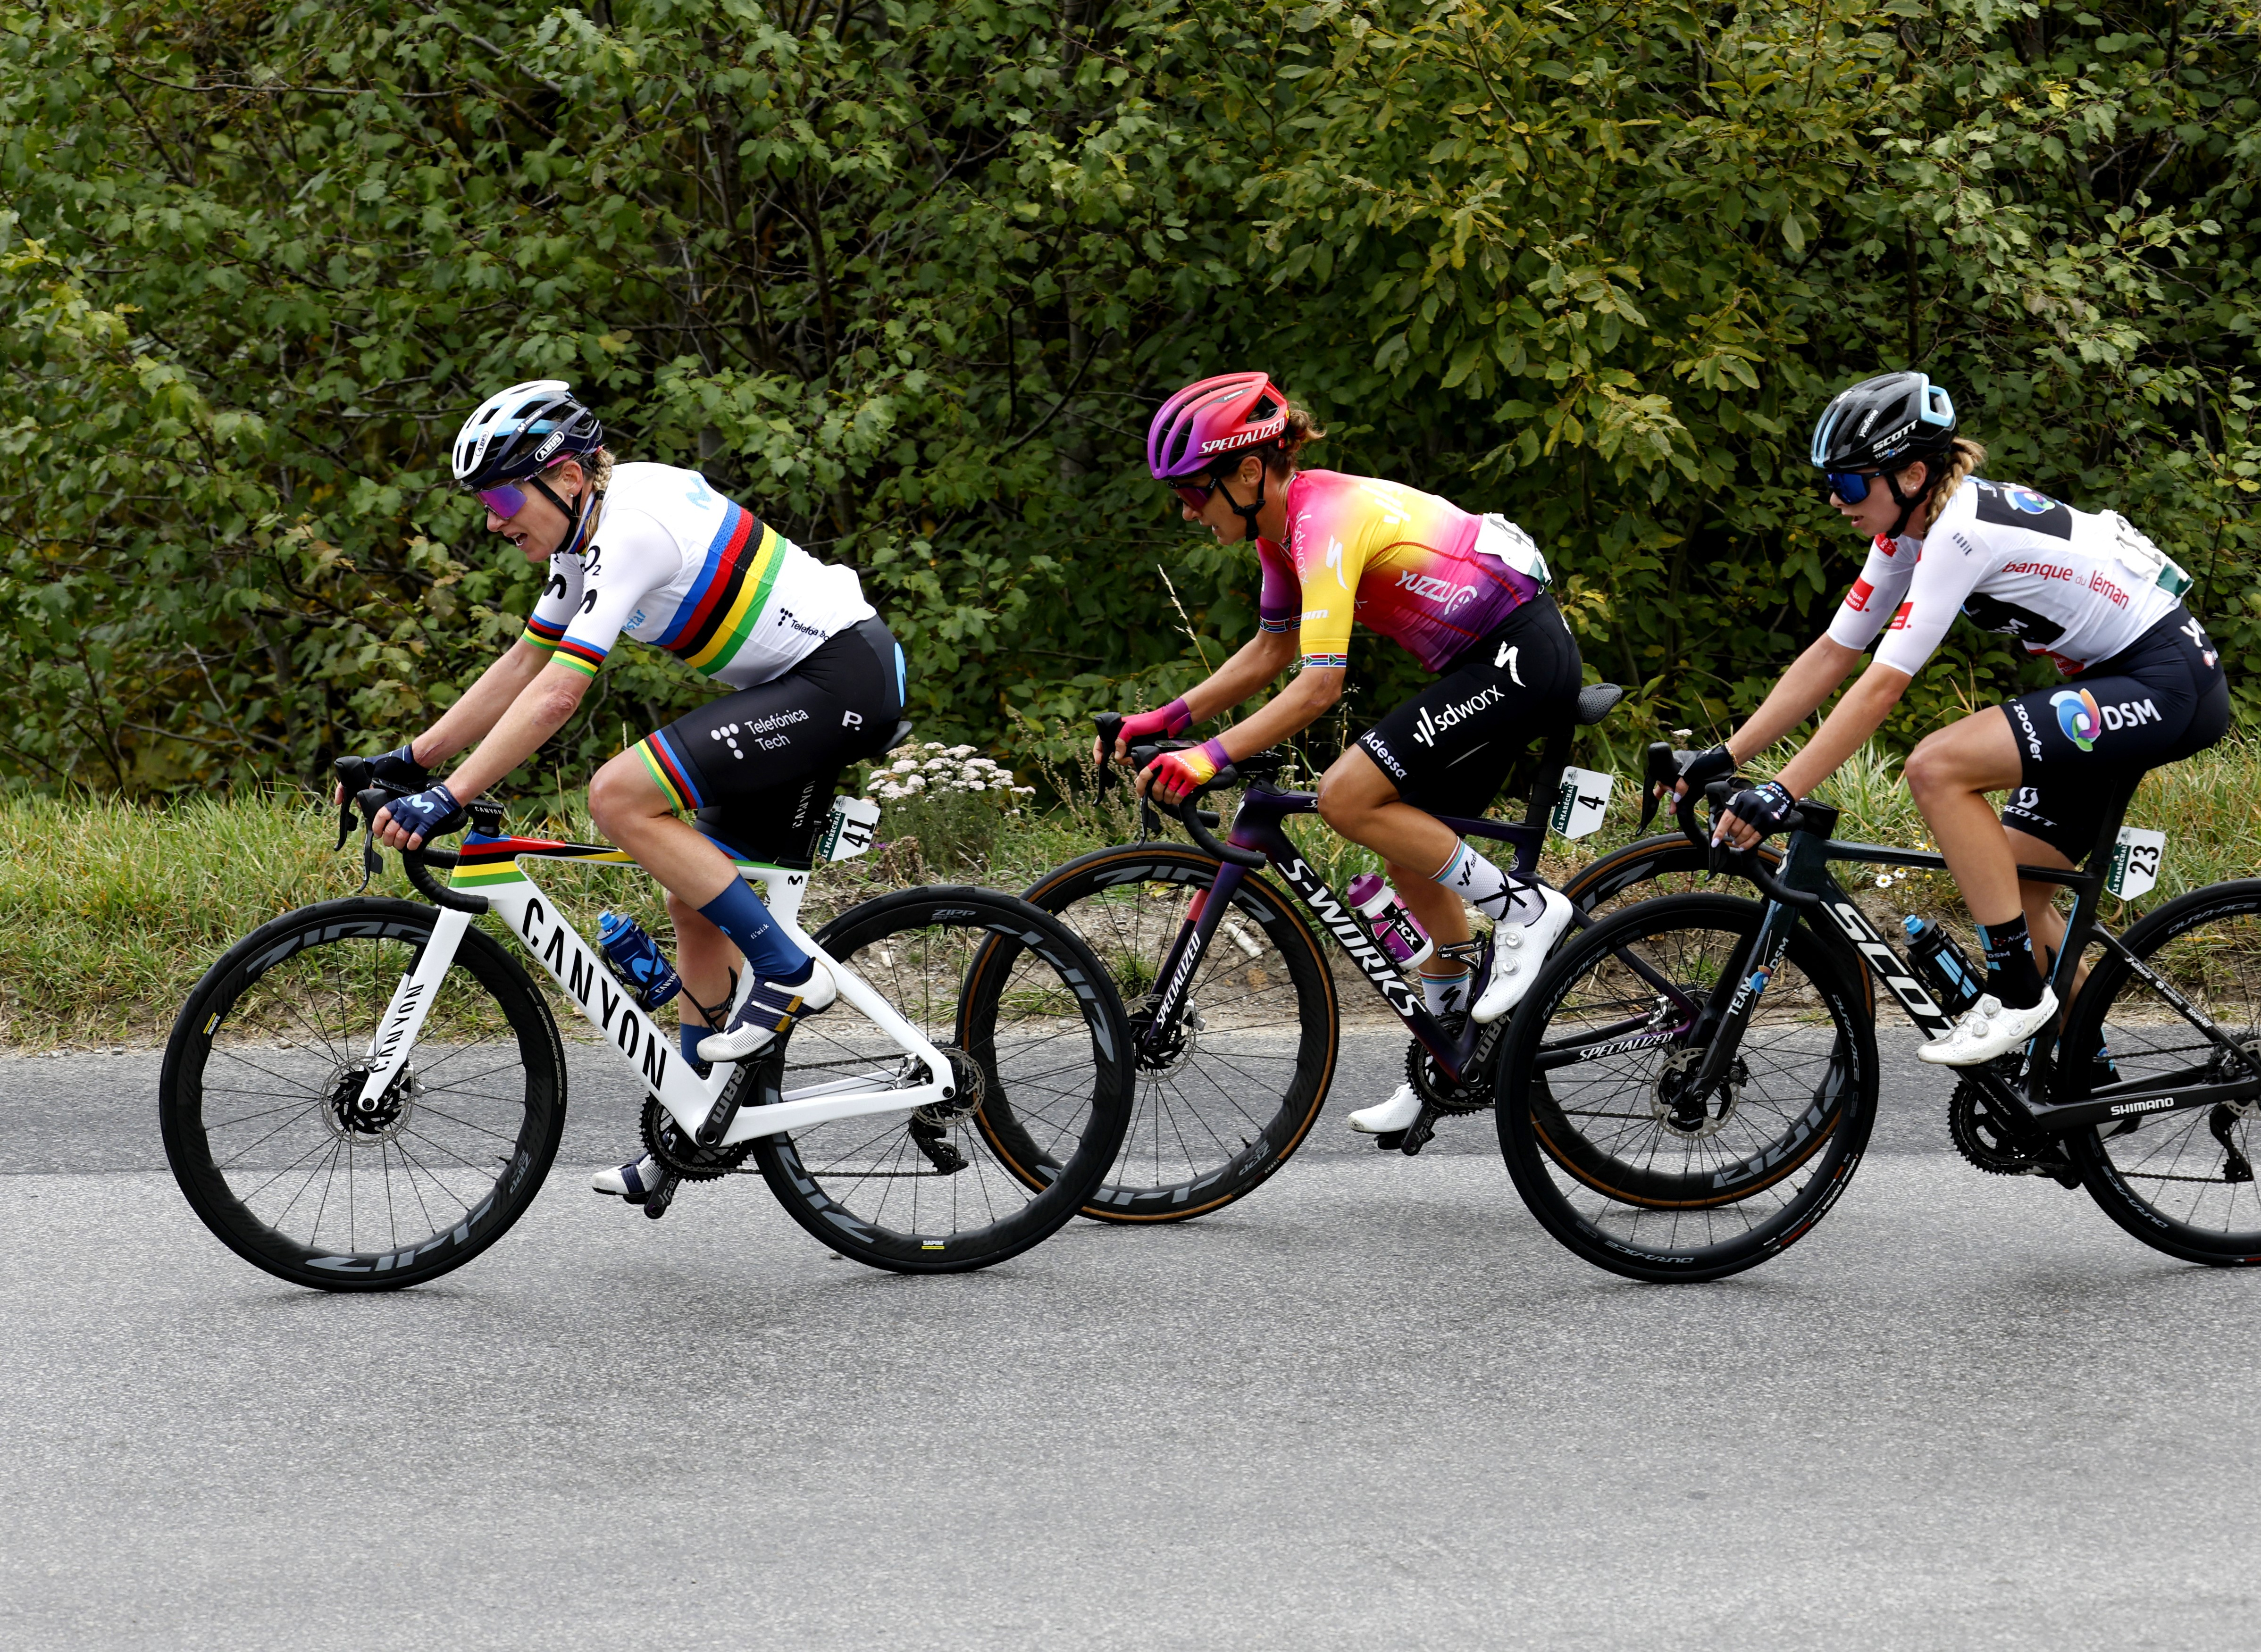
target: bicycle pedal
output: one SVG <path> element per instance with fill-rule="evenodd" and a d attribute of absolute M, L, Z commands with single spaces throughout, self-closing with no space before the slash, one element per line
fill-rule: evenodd
<path fill-rule="evenodd" d="M 1385 1152 L 1400 1150 L 1408 1132 L 1401 1130 L 1379 1134 L 1374 1139 L 1375 1148 Z"/>
<path fill-rule="evenodd" d="M 1439 1115 L 1432 1106 L 1425 1103 L 1414 1123 L 1407 1128 L 1398 1150 L 1407 1156 L 1415 1156 L 1433 1139 L 1435 1124 Z"/>
<path fill-rule="evenodd" d="M 681 1184 L 679 1176 L 671 1171 L 664 1174 L 658 1185 L 647 1197 L 642 1204 L 643 1212 L 649 1219 L 657 1220 L 664 1215 Z"/>

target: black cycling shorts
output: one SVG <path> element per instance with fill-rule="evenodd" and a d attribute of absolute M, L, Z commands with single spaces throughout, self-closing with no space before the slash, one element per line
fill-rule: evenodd
<path fill-rule="evenodd" d="M 1531 743 L 1572 719 L 1583 674 L 1575 640 L 1552 597 L 1543 592 L 1515 610 L 1496 631 L 1460 654 L 1428 688 L 1389 713 L 1354 742 L 1396 784 L 1400 799 L 1433 813 L 1477 818 L 1496 797 L 1515 761 Z"/>
<path fill-rule="evenodd" d="M 808 867 L 842 769 L 885 752 L 893 743 L 903 708 L 905 670 L 902 650 L 876 616 L 834 636 L 779 677 L 718 697 L 649 737 L 636 747 L 649 771 L 678 809 L 694 814 L 700 829 L 740 859 L 787 866 Z"/>
<path fill-rule="evenodd" d="M 2078 865 L 2093 850 L 2116 782 L 2131 782 L 2150 769 L 2187 757 L 2216 743 L 2229 726 L 2230 697 L 2217 653 L 2195 618 L 2178 607 L 2127 648 L 2054 688 L 2035 690 L 2008 701 L 2002 707 L 2021 748 L 2022 776 L 2000 816 L 2005 826 L 2047 841 Z"/>

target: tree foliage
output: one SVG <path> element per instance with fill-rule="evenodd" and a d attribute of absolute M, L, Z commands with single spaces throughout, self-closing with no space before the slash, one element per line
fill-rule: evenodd
<path fill-rule="evenodd" d="M 1869 371 L 1914 364 L 1950 383 L 1996 474 L 2130 517 L 2200 576 L 2194 600 L 2244 681 L 2261 665 L 2253 367 L 2257 43 L 2250 8 L 1900 0 L 1700 6 L 1251 0 L 601 1 L 587 11 L 526 4 L 54 1 L 0 18 L 0 770 L 139 790 L 314 772 L 327 754 L 419 727 L 514 635 L 535 581 L 447 482 L 447 444 L 463 414 L 502 382 L 559 375 L 599 405 L 622 455 L 693 465 L 820 555 L 851 562 L 911 653 L 922 732 L 1057 755 L 1086 712 L 1166 695 L 1252 626 L 1253 558 L 1191 536 L 1142 468 L 1145 419 L 1159 396 L 1201 372 L 1264 365 L 1328 423 L 1321 463 L 1394 476 L 1523 521 L 1546 545 L 1591 669 L 1638 687 L 1652 722 L 1712 723 L 1750 704 L 1824 618 L 1861 550 L 1810 490 L 1804 435 L 1827 392 Z M 699 682 L 656 650 L 625 649 L 539 767 L 568 776 L 701 697 Z M 1909 698 L 1900 737 L 2035 677 L 1999 640 L 1959 628 Z M 1373 712 L 1414 681 L 1410 661 L 1367 638 L 1353 662 Z"/>

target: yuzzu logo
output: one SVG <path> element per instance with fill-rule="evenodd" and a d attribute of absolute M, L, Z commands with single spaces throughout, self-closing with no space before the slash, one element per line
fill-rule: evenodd
<path fill-rule="evenodd" d="M 2091 751 L 2103 725 L 2098 704 L 2087 690 L 2064 690 L 2052 695 L 2051 701 L 2062 730 L 2082 752 Z"/>

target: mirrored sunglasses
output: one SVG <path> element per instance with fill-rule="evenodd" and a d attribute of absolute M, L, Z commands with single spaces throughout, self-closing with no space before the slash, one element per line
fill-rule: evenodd
<path fill-rule="evenodd" d="M 1207 486 L 1172 484 L 1171 490 L 1191 510 L 1198 513 L 1203 510 L 1221 483 L 1212 480 Z"/>
<path fill-rule="evenodd" d="M 1847 504 L 1859 504 L 1868 497 L 1871 477 L 1867 474 L 1850 472 L 1824 472 L 1824 480 L 1830 490 Z"/>
<path fill-rule="evenodd" d="M 492 515 L 506 521 L 512 518 L 525 507 L 528 495 L 521 487 L 513 483 L 477 490 L 477 497 Z"/>

